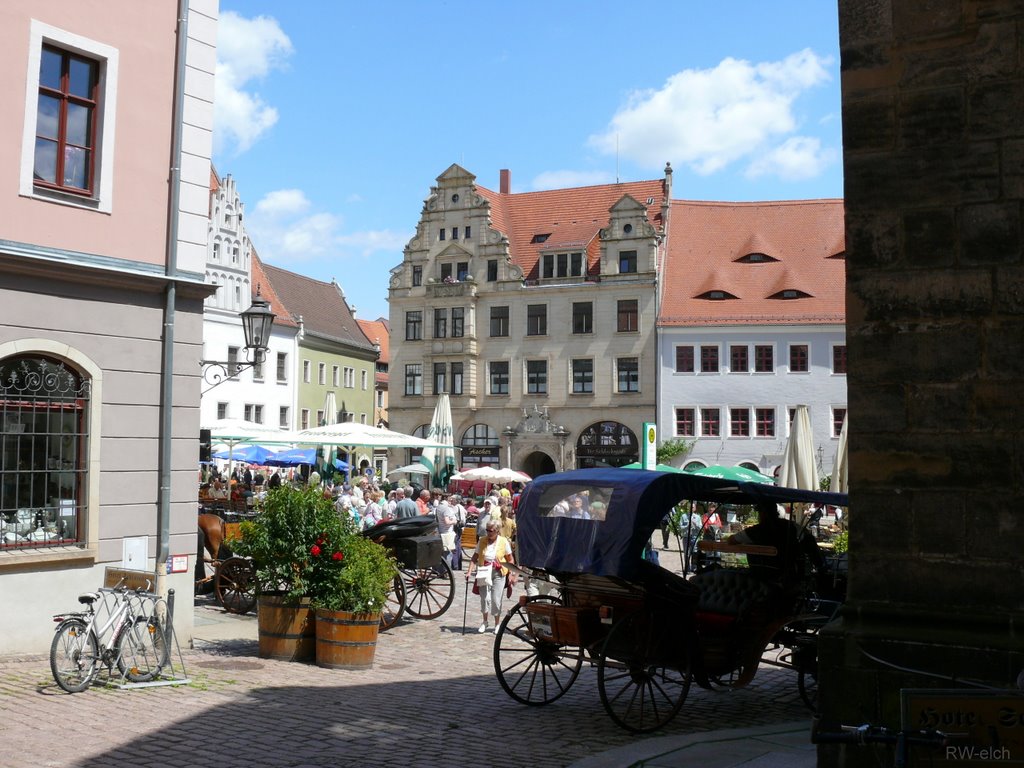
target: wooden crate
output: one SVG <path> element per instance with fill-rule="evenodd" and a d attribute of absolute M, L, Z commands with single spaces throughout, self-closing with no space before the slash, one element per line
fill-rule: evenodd
<path fill-rule="evenodd" d="M 538 601 L 526 604 L 526 609 L 534 634 L 541 639 L 564 645 L 585 646 L 595 641 L 602 630 L 598 615 L 598 609 L 591 607 L 566 607 L 543 601 Z"/>

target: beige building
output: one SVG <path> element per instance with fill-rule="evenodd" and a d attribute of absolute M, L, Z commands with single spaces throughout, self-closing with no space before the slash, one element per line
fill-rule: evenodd
<path fill-rule="evenodd" d="M 402 263 L 392 270 L 390 285 L 391 365 L 390 428 L 422 435 L 430 421 L 438 393 L 449 392 L 460 466 L 508 465 L 534 475 L 576 467 L 625 464 L 639 459 L 642 424 L 655 419 L 657 275 L 664 258 L 672 173 L 667 165 L 664 179 L 527 193 L 511 193 L 510 172 L 501 170 L 499 192 L 476 185 L 474 175 L 454 164 L 436 179 Z M 415 456 L 401 455 L 391 459 L 403 464 Z"/>

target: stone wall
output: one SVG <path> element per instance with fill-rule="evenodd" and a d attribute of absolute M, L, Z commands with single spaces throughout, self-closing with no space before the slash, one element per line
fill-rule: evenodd
<path fill-rule="evenodd" d="M 899 689 L 906 687 L 954 687 L 943 675 L 981 679 L 998 686 L 1012 686 L 1022 667 L 1024 517 L 1018 499 L 1024 485 L 1024 407 L 1024 268 L 1021 256 L 1021 200 L 1024 189 L 1024 83 L 1021 70 L 1024 5 L 1013 0 L 840 0 L 847 253 L 851 518 L 850 591 L 843 622 L 822 641 L 821 707 L 824 722 L 899 724 Z M 822 749 L 820 765 L 877 765 L 874 754 L 848 749 L 846 756 Z"/>

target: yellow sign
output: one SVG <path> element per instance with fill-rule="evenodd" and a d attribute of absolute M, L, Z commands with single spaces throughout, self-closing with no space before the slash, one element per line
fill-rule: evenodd
<path fill-rule="evenodd" d="M 923 730 L 938 730 L 952 737 L 947 745 L 932 752 L 932 758 L 944 766 L 1024 765 L 1024 695 L 1012 695 L 1002 691 L 951 689 L 906 689 L 901 692 L 903 725 L 904 729 Z"/>

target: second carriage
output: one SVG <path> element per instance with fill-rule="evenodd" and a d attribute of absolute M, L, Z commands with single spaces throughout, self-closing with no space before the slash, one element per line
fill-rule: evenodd
<path fill-rule="evenodd" d="M 455 596 L 454 574 L 444 555 L 441 539 L 437 532 L 438 524 L 433 515 L 408 518 L 387 520 L 364 530 L 362 535 L 384 546 L 396 560 L 396 573 L 381 619 L 381 629 L 391 629 L 406 613 L 416 618 L 431 619 L 442 615 L 450 608 Z"/>
<path fill-rule="evenodd" d="M 597 668 L 599 697 L 608 715 L 620 726 L 638 734 L 655 730 L 670 722 L 683 706 L 692 682 L 709 689 L 743 687 L 752 680 L 767 648 L 779 645 L 775 659 L 797 671 L 802 693 L 809 695 L 816 673 L 816 633 L 825 618 L 810 579 L 765 579 L 744 568 L 713 568 L 688 580 L 643 558 L 647 542 L 664 516 L 681 500 L 753 505 L 759 502 L 846 505 L 845 495 L 786 489 L 683 474 L 595 468 L 538 477 L 524 492 L 517 513 L 518 561 L 533 586 L 547 585 L 552 592 L 522 599 L 504 618 L 494 643 L 494 667 L 502 688 L 515 700 L 534 707 L 555 701 L 569 690 L 586 662 Z M 771 547 L 733 546 L 731 554 L 762 558 L 791 556 Z M 573 515 L 572 499 L 584 497 L 583 514 Z"/>

